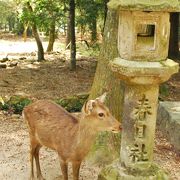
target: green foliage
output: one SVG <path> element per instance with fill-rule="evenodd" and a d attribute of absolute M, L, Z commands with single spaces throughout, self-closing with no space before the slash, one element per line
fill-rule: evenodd
<path fill-rule="evenodd" d="M 99 0 L 89 0 L 83 1 L 85 0 L 79 0 L 77 3 L 77 7 L 78 11 L 77 16 L 77 23 L 78 23 L 82 24 L 81 23 L 85 25 L 86 23 L 86 25 L 88 24 L 90 28 L 92 25 L 92 21 L 93 23 L 94 19 L 97 19 L 98 17 L 98 16 L 102 15 L 103 7 L 104 7 L 104 3 L 103 2 L 105 1 Z"/>
<path fill-rule="evenodd" d="M 88 95 L 86 94 L 84 95 L 78 95 L 66 98 L 64 98 L 54 101 L 58 104 L 65 108 L 67 111 L 72 112 L 80 112 L 82 108 L 83 104 L 84 104 L 88 97 Z"/>
<path fill-rule="evenodd" d="M 33 0 L 29 1 L 30 4 L 33 9 L 33 11 L 31 12 L 29 11 L 26 0 L 21 2 L 22 8 L 22 10 L 20 14 L 19 19 L 24 23 L 30 23 L 30 25 L 35 24 L 36 24 L 41 31 L 44 31 L 48 33 L 50 26 L 53 22 L 60 24 L 61 24 L 62 21 L 64 24 L 62 17 L 64 17 L 63 10 L 63 5 L 61 1 L 59 0 Z"/>
<path fill-rule="evenodd" d="M 168 85 L 164 83 L 165 84 L 160 85 L 159 94 L 161 95 L 159 95 L 161 100 L 163 100 L 163 98 L 167 97 L 169 94 L 169 89 Z"/>
<path fill-rule="evenodd" d="M 16 7 L 14 2 L 9 0 L 1 0 L 0 3 L 0 28 L 3 28 L 3 26 L 7 25 L 11 28 L 12 25 L 12 29 L 15 23 L 17 15 L 16 11 Z"/>
<path fill-rule="evenodd" d="M 14 26 L 13 33 L 14 33 L 18 35 L 22 35 L 24 30 L 23 23 L 22 22 L 18 20 L 17 22 L 16 20 L 15 28 Z"/>
<path fill-rule="evenodd" d="M 25 106 L 29 105 L 32 101 L 30 99 L 20 96 L 12 96 L 8 101 L 3 103 L 1 101 L 0 104 L 0 109 L 3 110 L 10 112 L 10 113 L 21 114 L 22 111 Z"/>
<path fill-rule="evenodd" d="M 48 0 L 37 0 L 35 1 L 36 5 L 34 9 L 35 14 L 36 12 L 36 17 L 38 17 L 38 23 L 41 28 L 45 31 L 47 32 L 48 31 L 51 24 L 51 23 L 55 21 L 57 23 L 58 21 L 60 25 L 62 20 L 62 17 L 64 17 L 63 10 L 63 6 L 61 2 L 62 1 L 56 0 L 52 0 L 54 1 Z"/>
<path fill-rule="evenodd" d="M 83 1 L 85 0 L 79 0 L 77 3 L 77 8 L 76 21 L 77 27 L 78 25 L 81 29 L 82 32 L 82 29 L 86 29 L 86 26 L 92 33 L 94 30 L 95 27 L 96 29 L 96 24 L 98 20 L 99 29 L 103 29 L 104 24 L 104 20 L 105 12 L 104 14 L 105 8 L 105 4 L 104 0 L 89 0 Z"/>
<path fill-rule="evenodd" d="M 4 100 L 0 97 L 0 109 L 6 111 L 10 113 L 21 114 L 22 111 L 24 107 L 32 103 L 33 102 L 29 99 L 22 96 L 13 95 L 10 99 L 6 101 Z M 67 111 L 72 112 L 80 112 L 82 108 L 83 105 L 87 99 L 89 95 L 87 94 L 80 94 L 71 97 L 59 99 L 58 98 L 55 102 L 65 108 Z"/>
<path fill-rule="evenodd" d="M 8 23 L 13 31 L 19 33 L 17 34 L 22 34 L 24 25 L 31 25 L 35 23 L 40 31 L 44 31 L 48 35 L 50 28 L 51 24 L 55 22 L 56 26 L 57 33 L 60 29 L 66 30 L 69 13 L 69 0 L 0 0 L 0 17 L 1 15 L 0 26 Z M 93 34 L 92 32 L 96 32 L 96 23 L 98 24 L 98 28 L 103 29 L 104 15 L 104 10 L 106 0 L 77 0 L 76 3 L 76 27 L 80 27 L 82 33 L 84 33 L 89 31 Z M 27 3 L 29 3 L 33 10 L 32 12 L 27 8 Z M 96 37 L 96 33 L 95 35 L 94 37 Z"/>
<path fill-rule="evenodd" d="M 98 57 L 100 52 L 100 44 L 96 42 L 97 43 L 95 43 L 91 45 L 90 43 L 89 49 L 87 45 L 86 46 L 84 42 L 82 43 L 77 43 L 77 47 L 78 51 L 82 54 L 81 55 L 89 57 L 89 56 L 92 57 Z"/>

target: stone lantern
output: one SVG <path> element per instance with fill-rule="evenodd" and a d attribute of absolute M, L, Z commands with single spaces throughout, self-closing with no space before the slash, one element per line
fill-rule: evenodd
<path fill-rule="evenodd" d="M 119 57 L 111 61 L 110 65 L 112 70 L 116 75 L 123 82 L 125 87 L 122 126 L 123 129 L 122 134 L 120 156 L 120 161 L 103 169 L 98 179 L 109 180 L 122 179 L 128 180 L 135 179 L 139 180 L 150 179 L 167 179 L 167 175 L 158 166 L 153 163 L 153 152 L 157 109 L 158 103 L 159 85 L 169 79 L 173 73 L 177 73 L 179 68 L 178 64 L 167 58 L 168 54 L 169 39 L 170 31 L 169 12 L 180 12 L 180 2 L 177 0 L 111 0 L 108 5 L 109 8 L 119 11 L 118 47 L 119 53 Z"/>

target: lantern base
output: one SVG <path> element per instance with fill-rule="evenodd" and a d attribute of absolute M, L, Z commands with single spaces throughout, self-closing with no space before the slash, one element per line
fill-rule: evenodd
<path fill-rule="evenodd" d="M 130 167 L 122 167 L 119 162 L 116 162 L 104 168 L 100 173 L 98 177 L 98 180 L 158 180 L 167 180 L 169 179 L 167 173 L 163 170 L 157 165 L 153 163 L 148 162 L 146 163 L 137 163 L 133 165 Z"/>

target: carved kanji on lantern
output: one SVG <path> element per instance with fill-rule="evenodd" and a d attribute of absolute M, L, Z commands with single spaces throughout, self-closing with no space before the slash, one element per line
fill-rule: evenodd
<path fill-rule="evenodd" d="M 136 144 L 135 144 L 133 148 L 131 148 L 130 158 L 131 157 L 132 158 L 132 162 L 144 161 L 148 161 L 147 151 L 146 153 L 145 149 L 145 145 L 143 144 L 138 144 L 140 145 Z"/>
<path fill-rule="evenodd" d="M 151 115 L 152 114 L 150 110 L 151 110 L 151 106 L 149 104 L 149 100 L 145 97 L 147 96 L 143 95 L 142 99 L 139 100 L 138 105 L 139 106 L 135 107 L 135 111 L 134 114 L 137 122 L 138 121 L 144 121 L 146 120 L 146 116 L 149 115 Z"/>
<path fill-rule="evenodd" d="M 131 148 L 130 158 L 131 156 L 132 158 L 132 162 L 143 161 L 147 161 L 148 159 L 147 153 L 145 147 L 146 149 L 145 142 L 145 137 L 146 125 L 147 115 L 151 115 L 152 114 L 151 110 L 151 106 L 149 105 L 149 101 L 143 93 L 143 97 L 138 102 L 138 106 L 136 107 L 135 108 L 133 115 L 134 115 L 135 123 L 135 142 L 134 147 Z"/>

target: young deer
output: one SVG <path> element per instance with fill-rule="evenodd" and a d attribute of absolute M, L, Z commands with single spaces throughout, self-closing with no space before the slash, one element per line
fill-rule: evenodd
<path fill-rule="evenodd" d="M 43 145 L 57 151 L 60 160 L 60 164 L 64 180 L 68 180 L 68 162 L 72 162 L 73 174 L 73 180 L 79 180 L 79 171 L 81 163 L 84 158 L 90 149 L 91 146 L 94 141 L 96 136 L 99 131 L 105 131 L 120 132 L 120 124 L 111 114 L 108 109 L 103 103 L 105 99 L 105 94 L 94 100 L 90 100 L 84 104 L 79 120 L 75 117 L 58 105 L 54 103 L 49 101 L 43 100 L 38 101 L 26 107 L 23 112 L 23 117 L 27 120 L 29 129 L 30 140 L 30 144 L 31 150 L 30 149 L 31 172 L 31 179 L 34 180 L 34 171 L 33 160 L 35 157 L 37 173 L 37 179 L 42 180 L 43 178 L 41 172 L 39 161 L 39 150 Z"/>

